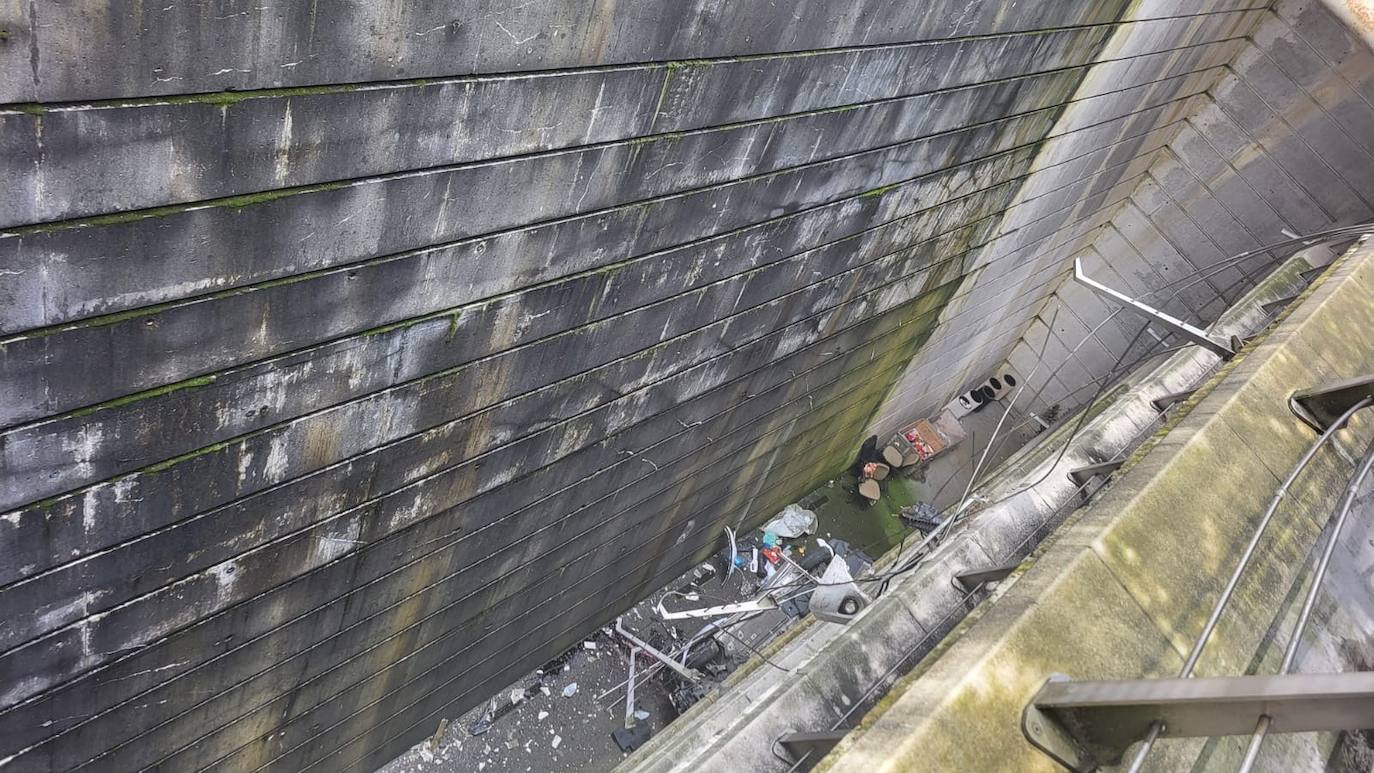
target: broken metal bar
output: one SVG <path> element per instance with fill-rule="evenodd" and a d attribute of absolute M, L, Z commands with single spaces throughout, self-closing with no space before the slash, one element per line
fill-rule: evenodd
<path fill-rule="evenodd" d="M 700 682 L 701 675 L 674 660 L 657 649 L 640 639 L 624 628 L 622 623 L 618 618 L 614 629 L 629 642 L 655 658 L 673 670 L 684 678 L 695 684 Z"/>
<path fill-rule="evenodd" d="M 1236 353 L 1231 346 L 1216 339 L 1205 331 L 1087 277 L 1083 270 L 1081 259 L 1076 258 L 1074 264 L 1074 279 L 1078 282 L 1099 295 L 1129 307 L 1142 314 L 1182 337 L 1211 351 L 1224 359 L 1230 359 Z"/>
<path fill-rule="evenodd" d="M 800 564 L 790 557 L 786 551 L 779 551 L 781 558 L 794 567 L 810 580 L 819 583 L 820 579 L 807 570 Z M 831 550 L 832 558 L 835 555 L 833 550 Z M 818 541 L 823 543 L 823 539 Z"/>
<path fill-rule="evenodd" d="M 1269 716 L 1269 732 L 1286 733 L 1337 730 L 1374 730 L 1374 672 L 1349 672 L 1345 673 L 1104 681 L 1074 681 L 1054 676 L 1039 691 L 1023 713 L 1022 730 L 1029 741 L 1070 770 L 1085 771 L 1119 762 L 1128 746 L 1143 738 L 1156 723 L 1162 725 L 1164 737 L 1209 737 L 1250 734 L 1259 716 Z"/>
<path fill-rule="evenodd" d="M 1178 403 L 1186 400 L 1194 394 L 1197 390 L 1194 388 L 1164 395 L 1154 399 L 1151 402 L 1155 409 L 1161 413 Z"/>
<path fill-rule="evenodd" d="M 817 760 L 824 756 L 845 737 L 848 731 L 842 730 L 830 730 L 832 731 L 791 733 L 778 738 L 778 742 L 795 760 L 802 760 L 810 757 Z"/>
<path fill-rule="evenodd" d="M 987 583 L 996 582 L 1006 578 L 1018 567 L 1020 563 L 1012 563 L 1006 565 L 963 573 L 955 576 L 955 580 L 966 590 L 972 591 Z"/>
<path fill-rule="evenodd" d="M 742 613 L 767 611 L 778 607 L 778 603 L 770 596 L 766 595 L 751 601 L 673 612 L 669 612 L 661 606 L 661 602 L 657 610 L 662 619 L 667 620 L 714 617 Z"/>
<path fill-rule="evenodd" d="M 629 652 L 629 671 L 627 681 L 624 727 L 628 730 L 633 729 L 636 723 L 635 714 L 635 682 L 637 657 L 641 649 L 634 645 Z"/>
<path fill-rule="evenodd" d="M 1374 374 L 1322 385 L 1294 393 L 1290 399 L 1290 408 L 1299 418 L 1319 432 L 1323 432 L 1327 429 L 1353 406 L 1363 400 L 1374 398 Z"/>
<path fill-rule="evenodd" d="M 1081 487 L 1086 485 L 1092 478 L 1100 476 L 1106 477 L 1122 466 L 1125 460 L 1114 460 L 1077 468 L 1068 472 L 1068 477 L 1077 485 Z"/>

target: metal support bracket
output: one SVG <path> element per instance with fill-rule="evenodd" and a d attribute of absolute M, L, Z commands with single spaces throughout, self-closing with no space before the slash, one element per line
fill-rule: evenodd
<path fill-rule="evenodd" d="M 1361 400 L 1374 397 L 1374 374 L 1334 383 L 1321 385 L 1294 393 L 1290 399 L 1290 409 L 1303 421 L 1320 433 L 1329 428 L 1333 422 Z"/>
<path fill-rule="evenodd" d="M 1310 284 L 1319 276 L 1328 269 L 1330 264 L 1311 268 L 1303 271 L 1299 273 L 1299 277 L 1306 283 Z"/>
<path fill-rule="evenodd" d="M 1108 476 L 1123 465 L 1124 460 L 1114 460 L 1077 468 L 1068 472 L 1068 476 L 1073 483 L 1080 487 L 1086 486 L 1094 477 L 1100 476 L 1104 477 Z"/>
<path fill-rule="evenodd" d="M 1019 566 L 1019 562 L 1006 565 L 963 573 L 955 576 L 955 580 L 967 591 L 972 591 L 984 584 L 1001 581 L 1011 574 Z"/>
<path fill-rule="evenodd" d="M 1177 403 L 1185 401 L 1197 391 L 1195 388 L 1181 391 L 1164 395 L 1151 401 L 1156 410 L 1162 413 Z"/>
<path fill-rule="evenodd" d="M 685 666 L 637 637 L 632 633 L 624 628 L 621 620 L 617 618 L 615 626 L 617 632 L 635 647 L 650 655 L 681 676 L 694 684 L 699 684 L 702 678 L 701 674 Z"/>
<path fill-rule="evenodd" d="M 1023 736 L 1034 746 L 1065 768 L 1072 771 L 1093 771 L 1097 766 L 1093 759 L 1085 754 L 1072 734 L 1061 725 L 1058 720 L 1038 707 L 1035 701 L 1051 684 L 1070 681 L 1068 676 L 1052 673 L 1039 693 L 1023 710 L 1021 724 Z"/>
<path fill-rule="evenodd" d="M 800 761 L 809 758 L 817 762 L 844 738 L 848 731 L 844 730 L 833 730 L 831 731 L 790 733 L 779 738 L 778 743 L 796 760 Z"/>
<path fill-rule="evenodd" d="M 1057 675 L 1045 683 L 1022 713 L 1022 732 L 1030 742 L 1070 770 L 1089 771 L 1103 765 L 1117 764 L 1130 746 L 1145 737 L 1154 721 L 1163 723 L 1163 737 L 1210 737 L 1251 734 L 1259 717 L 1269 716 L 1269 733 L 1374 730 L 1374 672 L 1329 673 L 1185 679 L 1181 678 L 1105 681 L 1072 681 Z"/>
<path fill-rule="evenodd" d="M 1074 280 L 1103 297 L 1127 306 L 1144 315 L 1187 340 L 1204 347 L 1226 360 L 1232 358 L 1235 352 L 1231 346 L 1218 340 L 1203 330 L 1180 320 L 1131 297 L 1087 277 L 1083 270 L 1081 259 L 1076 258 L 1074 264 Z"/>
<path fill-rule="evenodd" d="M 1300 295 L 1292 295 L 1265 303 L 1261 305 L 1261 311 L 1267 316 L 1286 307 L 1298 298 Z"/>

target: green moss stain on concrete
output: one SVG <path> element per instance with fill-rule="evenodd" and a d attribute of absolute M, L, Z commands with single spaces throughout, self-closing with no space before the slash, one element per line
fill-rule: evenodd
<path fill-rule="evenodd" d="M 747 528 L 757 527 L 790 502 L 797 502 L 811 492 L 827 497 L 827 505 L 836 509 L 832 519 L 822 516 L 823 528 L 831 528 L 834 535 L 863 548 L 876 558 L 899 542 L 908 529 L 894 514 L 902 507 L 917 502 L 924 493 L 920 484 L 895 474 L 882 483 L 883 496 L 872 506 L 857 496 L 853 476 L 844 471 L 855 461 L 855 456 L 866 437 L 863 433 L 899 381 L 913 356 L 929 341 L 939 323 L 941 313 L 969 278 L 962 275 L 959 261 L 947 261 L 926 280 L 924 292 L 898 309 L 899 326 L 872 342 L 874 349 L 883 349 L 882 341 L 897 335 L 903 342 L 872 357 L 868 365 L 853 369 L 845 379 L 859 382 L 856 395 L 844 398 L 851 404 L 831 419 L 785 441 L 789 443 L 824 447 L 824 453 L 802 454 L 769 471 L 763 489 L 773 493 L 758 498 L 743 525 Z M 835 530 L 841 522 L 852 537 Z"/>
<path fill-rule="evenodd" d="M 873 198 L 880 197 L 893 190 L 900 187 L 901 183 L 890 184 L 871 189 L 860 194 L 859 198 Z"/>
<path fill-rule="evenodd" d="M 236 211 L 295 195 L 339 189 L 349 186 L 348 182 L 329 182 L 233 196 L 199 202 L 177 204 L 24 226 L 0 231 L 0 235 L 22 235 L 39 234 L 78 228 L 115 225 L 168 216 L 192 210 L 218 207 Z"/>
<path fill-rule="evenodd" d="M 143 468 L 142 472 L 149 474 L 158 474 L 186 461 L 222 450 L 241 441 L 242 437 L 220 442 L 210 445 Z"/>
<path fill-rule="evenodd" d="M 895 472 L 881 483 L 881 495 L 878 501 L 871 504 L 857 494 L 857 478 L 850 472 L 846 472 L 802 498 L 803 502 L 817 513 L 820 533 L 848 541 L 853 546 L 876 558 L 899 544 L 912 530 L 897 514 L 902 508 L 923 500 L 927 495 L 924 485 Z"/>
<path fill-rule="evenodd" d="M 67 416 L 72 417 L 87 416 L 101 410 L 115 408 L 136 403 L 187 389 L 203 387 L 215 383 L 217 375 L 208 375 L 189 379 L 145 390 L 73 411 Z"/>

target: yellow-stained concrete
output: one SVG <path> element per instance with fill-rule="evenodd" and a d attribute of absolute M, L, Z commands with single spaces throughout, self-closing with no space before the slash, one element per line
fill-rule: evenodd
<path fill-rule="evenodd" d="M 1051 672 L 1082 679 L 1173 675 L 1191 646 L 1279 482 L 1316 436 L 1290 413 L 1286 398 L 1298 389 L 1374 371 L 1374 245 L 1352 248 L 1269 333 L 1221 371 L 1159 441 L 1144 447 L 1105 494 L 1075 520 L 995 604 L 953 642 L 915 669 L 819 767 L 830 771 L 1055 770 L 1055 766 L 1023 739 L 1019 725 L 1021 710 Z M 1349 461 L 1334 451 L 1325 451 L 1285 501 L 1200 662 L 1198 674 L 1241 674 L 1258 659 L 1272 667 L 1275 647 L 1266 637 L 1277 616 L 1288 621 L 1303 565 L 1350 471 Z M 1202 740 L 1164 742 L 1151 758 L 1151 769 L 1172 770 L 1191 766 L 1205 744 Z M 1240 748 L 1228 741 L 1209 748 L 1210 762 L 1233 758 Z M 1348 449 L 1370 436 L 1368 420 L 1343 433 Z M 1305 740 L 1329 747 L 1330 735 Z"/>

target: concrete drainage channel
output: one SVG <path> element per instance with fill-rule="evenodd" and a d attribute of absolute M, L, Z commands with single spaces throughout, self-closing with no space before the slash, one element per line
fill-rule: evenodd
<path fill-rule="evenodd" d="M 798 501 L 817 516 L 812 532 L 774 542 L 758 529 L 736 539 L 737 569 L 726 566 L 726 550 L 631 609 L 612 624 L 470 712 L 437 728 L 435 734 L 384 768 L 387 772 L 464 771 L 620 770 L 637 772 L 709 770 L 808 770 L 912 668 L 996 592 L 997 581 L 1027 556 L 1160 427 L 1161 419 L 1222 362 L 1217 355 L 1193 345 L 1124 381 L 1076 433 L 1074 416 L 1013 454 L 981 486 L 973 505 L 927 540 L 899 515 L 940 495 L 901 473 L 888 478 L 871 506 L 864 498 L 862 464 Z M 1272 321 L 1278 300 L 1293 298 L 1305 285 L 1309 263 L 1295 256 L 1226 312 L 1211 330 L 1218 336 L 1247 338 Z M 799 604 L 836 553 L 871 602 L 847 625 L 819 622 Z M 663 619 L 688 610 L 758 601 L 783 602 L 779 607 L 710 617 Z"/>

